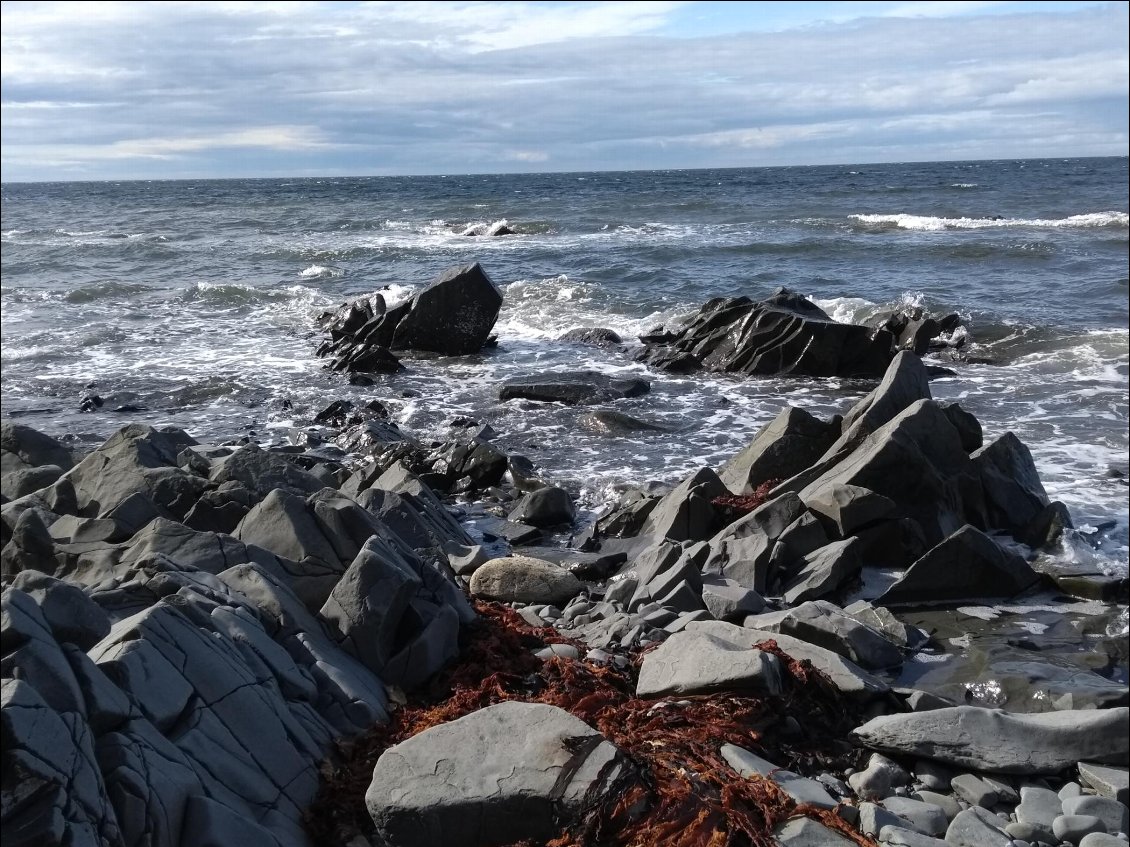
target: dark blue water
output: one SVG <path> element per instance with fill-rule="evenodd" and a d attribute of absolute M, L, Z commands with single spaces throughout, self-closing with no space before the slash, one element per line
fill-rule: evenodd
<path fill-rule="evenodd" d="M 975 351 L 995 364 L 961 366 L 957 377 L 933 383 L 936 396 L 959 400 L 980 418 L 990 437 L 1012 428 L 1032 448 L 1051 495 L 1067 502 L 1078 524 L 1099 529 L 1090 547 L 1066 551 L 1063 558 L 1125 571 L 1127 556 L 1126 487 L 1109 469 L 1126 470 L 1128 448 L 1127 159 L 1098 159 L 540 175 L 38 184 L 5 184 L 2 189 L 3 412 L 80 445 L 94 442 L 128 421 L 181 425 L 205 441 L 252 433 L 265 441 L 280 440 L 334 398 L 379 398 L 393 406 L 402 425 L 423 436 L 443 437 L 456 414 L 491 422 L 506 449 L 519 449 L 595 507 L 620 484 L 675 478 L 701 464 L 716 464 L 739 448 L 787 402 L 831 415 L 871 387 L 851 381 L 652 376 L 653 393 L 625 403 L 623 410 L 669 427 L 670 434 L 609 438 L 587 430 L 582 410 L 497 403 L 497 384 L 509 375 L 580 367 L 643 373 L 626 353 L 562 345 L 553 339 L 575 325 L 608 325 L 628 338 L 719 295 L 763 296 L 781 284 L 800 290 L 841 319 L 862 319 L 892 305 L 914 303 L 967 317 Z M 323 308 L 385 286 L 403 297 L 448 267 L 478 259 L 506 294 L 497 350 L 464 359 L 406 361 L 409 370 L 368 389 L 354 388 L 321 369 L 311 317 Z M 143 411 L 79 413 L 79 400 L 88 390 Z M 461 236 L 467 225 L 506 219 L 520 235 L 490 239 Z"/>

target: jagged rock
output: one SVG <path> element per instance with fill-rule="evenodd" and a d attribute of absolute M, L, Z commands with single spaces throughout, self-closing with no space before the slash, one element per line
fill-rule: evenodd
<path fill-rule="evenodd" d="M 889 685 L 867 672 L 854 663 L 833 652 L 788 635 L 743 627 L 716 621 L 696 621 L 687 624 L 686 632 L 703 633 L 748 649 L 767 641 L 773 641 L 793 659 L 811 661 L 813 666 L 827 676 L 839 690 L 850 697 L 865 701 L 889 691 Z"/>
<path fill-rule="evenodd" d="M 644 550 L 631 560 L 630 568 L 638 585 L 626 605 L 632 612 L 649 603 L 656 602 L 686 611 L 702 608 L 701 598 L 702 582 L 700 571 L 700 558 L 682 545 L 664 540 Z M 683 587 L 687 587 L 690 596 L 679 597 Z M 676 598 L 684 602 L 677 604 Z M 706 550 L 699 550 L 700 555 Z"/>
<path fill-rule="evenodd" d="M 745 619 L 744 625 L 761 630 L 783 633 L 835 652 L 868 669 L 881 669 L 899 666 L 902 661 L 902 651 L 882 634 L 856 620 L 831 603 L 819 600 L 806 602 L 785 611 L 752 616 Z"/>
<path fill-rule="evenodd" d="M 1007 551 L 982 532 L 967 524 L 938 544 L 912 565 L 902 577 L 892 585 L 875 601 L 876 605 L 889 606 L 921 605 L 987 597 L 1012 597 L 1037 584 L 1041 578 L 1023 559 Z"/>
<path fill-rule="evenodd" d="M 1125 768 L 1112 767 L 1092 762 L 1079 762 L 1079 779 L 1099 794 L 1103 796 L 1116 799 L 1124 805 L 1130 806 L 1130 772 Z"/>
<path fill-rule="evenodd" d="M 5 419 L 0 422 L 0 472 L 5 474 L 25 469 L 46 466 L 56 466 L 65 471 L 73 467 L 74 462 L 69 450 L 53 438 L 30 427 Z"/>
<path fill-rule="evenodd" d="M 965 410 L 958 403 L 949 403 L 941 407 L 959 434 L 963 449 L 969 453 L 979 450 L 983 445 L 983 433 L 981 425 L 974 415 Z"/>
<path fill-rule="evenodd" d="M 21 572 L 27 570 L 34 570 L 54 574 L 59 564 L 55 556 L 54 542 L 43 519 L 41 509 L 29 508 L 19 513 L 12 529 L 10 539 L 0 552 L 0 571 L 5 579 L 11 579 Z"/>
<path fill-rule="evenodd" d="M 702 603 L 715 619 L 739 622 L 749 615 L 756 615 L 764 609 L 765 603 L 764 599 L 754 591 L 741 585 L 735 581 L 720 577 L 703 577 L 702 582 Z"/>
<path fill-rule="evenodd" d="M 856 534 L 858 530 L 889 517 L 896 511 L 897 507 L 892 500 L 867 489 L 858 486 L 833 483 L 829 488 L 816 492 L 805 501 L 805 506 L 824 520 L 827 529 L 837 538 L 844 538 Z"/>
<path fill-rule="evenodd" d="M 465 355 L 476 353 L 484 346 L 495 323 L 503 301 L 501 292 L 477 262 L 470 265 L 450 269 L 412 297 L 407 310 L 396 326 L 390 347 L 394 349 L 411 349 L 431 351 L 445 355 Z"/>
<path fill-rule="evenodd" d="M 805 509 L 803 502 L 793 492 L 787 492 L 758 507 L 721 530 L 710 541 L 710 555 L 704 567 L 705 571 L 718 573 L 762 594 L 766 591 L 769 562 L 775 542 L 785 529 L 802 515 Z"/>
<path fill-rule="evenodd" d="M 760 430 L 749 444 L 725 463 L 718 471 L 718 475 L 730 491 L 736 494 L 751 494 L 760 484 L 773 480 L 786 480 L 805 470 L 823 455 L 840 434 L 840 421 L 823 422 L 806 411 L 787 405 L 774 419 Z"/>
<path fill-rule="evenodd" d="M 522 556 L 509 556 L 488 561 L 475 571 L 470 581 L 470 590 L 473 595 L 506 602 L 561 604 L 580 593 L 585 587 L 572 573 L 548 561 Z"/>
<path fill-rule="evenodd" d="M 775 841 L 782 847 L 842 847 L 849 847 L 855 843 L 820 823 L 807 817 L 794 817 L 777 826 L 774 832 Z"/>
<path fill-rule="evenodd" d="M 1037 714 L 1015 714 L 996 709 L 960 706 L 955 708 L 877 717 L 851 732 L 855 741 L 875 750 L 926 757 L 969 769 L 993 772 L 1030 774 L 1055 773 L 1083 759 L 1120 764 L 1126 762 L 1130 744 L 1124 729 L 1130 713 L 1126 707 L 1102 710 L 1059 711 Z"/>
<path fill-rule="evenodd" d="M 600 346 L 617 345 L 622 342 L 621 337 L 613 330 L 605 328 L 581 328 L 570 329 L 557 339 L 564 342 L 588 344 Z"/>
<path fill-rule="evenodd" d="M 210 474 L 210 481 L 217 486 L 227 483 L 234 483 L 255 495 L 256 500 L 261 500 L 274 490 L 279 489 L 295 495 L 308 495 L 321 490 L 324 486 L 320 480 L 277 455 L 260 449 L 257 445 L 249 444 L 215 463 Z"/>
<path fill-rule="evenodd" d="M 575 508 L 571 497 L 565 490 L 557 487 L 549 486 L 523 495 L 509 514 L 509 520 L 528 524 L 541 528 L 547 528 L 572 523 L 575 517 Z"/>
<path fill-rule="evenodd" d="M 987 514 L 991 526 L 1005 530 L 1019 537 L 1050 503 L 1029 450 L 1013 433 L 1008 432 L 972 454 L 972 461 L 979 474 L 985 494 Z"/>
<path fill-rule="evenodd" d="M 894 356 L 894 340 L 889 332 L 858 325 L 837 323 L 811 302 L 782 287 L 768 298 L 756 303 L 745 297 L 713 299 L 657 345 L 655 337 L 643 339 L 648 343 L 647 360 L 659 368 L 681 363 L 681 356 L 693 356 L 705 370 L 750 374 L 788 374 L 818 376 L 879 376 Z"/>
<path fill-rule="evenodd" d="M 0 474 L 0 494 L 9 499 L 16 499 L 51 485 L 57 481 L 64 474 L 64 469 L 56 465 L 45 465 L 36 467 L 26 468 Z"/>
<path fill-rule="evenodd" d="M 826 545 L 807 556 L 793 568 L 797 575 L 782 588 L 782 596 L 790 605 L 824 597 L 836 591 L 850 578 L 858 574 L 863 566 L 858 554 L 859 542 L 854 537 Z"/>
<path fill-rule="evenodd" d="M 672 635 L 656 649 L 645 654 L 640 670 L 636 691 L 637 697 L 654 697 L 669 694 L 692 694 L 722 689 L 753 692 L 759 695 L 779 695 L 782 690 L 780 662 L 775 655 L 747 647 L 710 634 L 685 630 Z"/>
<path fill-rule="evenodd" d="M 540 704 L 504 702 L 427 730 L 386 750 L 378 759 L 364 800 L 380 837 L 400 847 L 423 847 L 457 843 L 471 847 L 487 847 L 526 840 L 541 842 L 551 838 L 588 803 L 598 802 L 629 772 L 617 749 L 582 721 L 559 708 Z"/>
<path fill-rule="evenodd" d="M 437 574 L 425 583 L 423 567 L 418 561 L 415 567 L 378 535 L 374 535 L 363 546 L 331 592 L 319 614 L 329 625 L 331 635 L 340 646 L 389 683 L 407 690 L 420 684 L 458 653 L 459 607 L 470 617 L 461 593 Z"/>
<path fill-rule="evenodd" d="M 23 571 L 13 581 L 12 586 L 25 593 L 34 600 L 57 641 L 71 643 L 85 650 L 91 647 L 108 634 L 112 624 L 106 613 L 77 586 L 37 571 Z"/>
<path fill-rule="evenodd" d="M 650 391 L 650 383 L 642 379 L 630 377 L 617 378 L 594 371 L 546 372 L 541 376 L 507 380 L 499 391 L 499 400 L 524 399 L 543 402 L 558 402 L 568 405 L 590 405 L 643 395 Z"/>

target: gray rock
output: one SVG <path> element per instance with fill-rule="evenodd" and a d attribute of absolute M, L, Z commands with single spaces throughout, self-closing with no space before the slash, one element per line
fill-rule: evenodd
<path fill-rule="evenodd" d="M 909 823 L 909 828 L 923 834 L 933 836 L 940 836 L 945 834 L 949 823 L 949 819 L 943 809 L 935 805 L 911 798 L 894 796 L 889 797 L 882 801 L 882 805 L 888 810 Z"/>
<path fill-rule="evenodd" d="M 509 515 L 509 520 L 528 524 L 542 528 L 547 528 L 572 523 L 575 516 L 575 508 L 570 494 L 561 488 L 549 486 L 523 495 Z"/>
<path fill-rule="evenodd" d="M 471 579 L 470 590 L 473 595 L 505 602 L 563 604 L 580 593 L 585 587 L 572 573 L 548 561 L 522 556 L 509 556 L 488 561 L 475 571 Z"/>
<path fill-rule="evenodd" d="M 878 717 L 851 732 L 857 742 L 876 750 L 930 757 L 953 765 L 992 772 L 1037 774 L 1057 772 L 1081 760 L 1091 759 L 1125 761 L 1130 745 L 1124 730 L 1130 709 L 1125 707 L 1096 711 L 1062 711 L 1039 714 L 1013 714 L 1000 710 L 962 706 L 950 709 Z"/>
<path fill-rule="evenodd" d="M 870 766 L 865 769 L 852 774 L 848 778 L 848 784 L 859 798 L 869 801 L 880 801 L 892 795 L 892 785 L 890 771 L 883 767 Z"/>
<path fill-rule="evenodd" d="M 950 824 L 946 833 L 945 841 L 954 847 L 1012 847 L 1012 838 L 1003 830 L 1004 822 L 990 812 L 979 807 L 973 807 L 959 813 Z"/>
<path fill-rule="evenodd" d="M 748 649 L 766 641 L 773 641 L 793 659 L 810 661 L 815 668 L 827 676 L 839 690 L 850 697 L 862 700 L 868 700 L 889 690 L 887 684 L 848 660 L 830 651 L 788 635 L 747 628 L 716 621 L 695 621 L 686 626 L 688 632 L 705 633 Z"/>
<path fill-rule="evenodd" d="M 710 541 L 710 555 L 703 570 L 720 574 L 762 594 L 766 591 L 769 562 L 776 539 L 805 511 L 804 503 L 793 492 L 787 492 L 758 507 L 748 514 L 736 520 L 718 532 Z"/>
<path fill-rule="evenodd" d="M 947 842 L 908 828 L 890 825 L 886 825 L 880 830 L 878 838 L 881 843 L 895 847 L 946 847 Z"/>
<path fill-rule="evenodd" d="M 1052 829 L 1054 836 L 1062 842 L 1068 842 L 1077 846 L 1084 836 L 1094 833 L 1102 833 L 1106 831 L 1106 826 L 1100 818 L 1094 816 L 1078 814 L 1074 815 L 1062 815 L 1053 820 Z"/>
<path fill-rule="evenodd" d="M 586 344 L 590 344 L 598 346 L 617 345 L 622 342 L 621 337 L 612 329 L 597 327 L 579 327 L 569 330 L 558 337 L 558 341 Z"/>
<path fill-rule="evenodd" d="M 68 471 L 73 465 L 73 459 L 68 449 L 55 439 L 30 427 L 5 419 L 0 422 L 0 471 L 7 473 L 24 469 L 45 466 L 56 466 Z"/>
<path fill-rule="evenodd" d="M 1110 834 L 1097 832 L 1085 835 L 1078 843 L 1078 847 L 1125 847 L 1126 841 Z"/>
<path fill-rule="evenodd" d="M 835 538 L 843 538 L 853 535 L 862 528 L 891 516 L 897 508 L 893 501 L 868 489 L 858 486 L 835 483 L 828 488 L 813 494 L 805 501 L 805 505 L 824 520 L 826 528 L 830 530 Z"/>
<path fill-rule="evenodd" d="M 1031 843 L 1042 842 L 1050 844 L 1055 842 L 1055 836 L 1050 830 L 1028 823 L 1014 821 L 1005 825 L 1005 832 L 1013 839 Z"/>
<path fill-rule="evenodd" d="M 1021 797 L 1021 802 L 1014 811 L 1018 822 L 1029 824 L 1038 827 L 1046 832 L 1051 833 L 1053 820 L 1062 814 L 1062 802 L 1056 792 L 1036 786 L 1023 786 L 1020 791 Z"/>
<path fill-rule="evenodd" d="M 806 817 L 797 817 L 788 820 L 774 829 L 774 836 L 777 843 L 781 847 L 848 847 L 854 843 L 820 823 Z"/>
<path fill-rule="evenodd" d="M 806 804 L 825 809 L 833 809 L 837 805 L 836 801 L 819 782 L 778 767 L 748 751 L 735 745 L 725 744 L 720 751 L 722 756 L 744 779 L 758 776 L 770 779 L 774 782 L 798 804 Z"/>
<path fill-rule="evenodd" d="M 1111 798 L 1090 796 L 1077 796 L 1063 800 L 1062 809 L 1063 814 L 1067 816 L 1078 815 L 1096 817 L 1103 821 L 1106 831 L 1110 833 L 1122 832 L 1130 834 L 1130 810 L 1120 802 Z"/>
<path fill-rule="evenodd" d="M 1082 793 L 1082 788 L 1077 782 L 1067 782 L 1061 787 L 1057 793 L 1061 800 L 1063 801 L 1073 797 L 1079 797 Z"/>
<path fill-rule="evenodd" d="M 524 399 L 543 402 L 558 402 L 568 405 L 591 405 L 611 402 L 615 400 L 641 396 L 650 390 L 650 383 L 642 379 L 634 378 L 619 379 L 594 371 L 578 371 L 574 372 L 548 372 L 535 377 L 507 380 L 499 391 L 499 400 Z"/>
<path fill-rule="evenodd" d="M 746 619 L 745 624 L 753 628 L 786 634 L 837 653 L 867 669 L 878 669 L 898 666 L 902 661 L 902 652 L 882 635 L 849 616 L 830 602 L 817 600 L 807 602 L 783 612 L 764 614 Z"/>
<path fill-rule="evenodd" d="M 667 694 L 688 694 L 722 689 L 754 692 L 760 695 L 779 695 L 782 690 L 781 669 L 776 656 L 711 635 L 688 631 L 674 634 L 656 649 L 647 653 L 641 665 L 636 691 L 637 697 L 655 697 Z"/>
<path fill-rule="evenodd" d="M 1013 433 L 1007 432 L 996 440 L 973 453 L 971 458 L 979 474 L 985 495 L 987 515 L 991 525 L 1019 536 L 1040 514 L 1049 501 L 1029 450 Z"/>
<path fill-rule="evenodd" d="M 988 775 L 980 775 L 978 778 L 997 794 L 998 799 L 998 803 L 1003 803 L 1016 804 L 1020 802 L 1020 797 L 1018 791 L 1002 779 L 993 777 Z"/>
<path fill-rule="evenodd" d="M 859 821 L 858 825 L 860 832 L 876 837 L 884 827 L 890 826 L 905 827 L 908 822 L 880 806 L 870 802 L 861 802 L 859 806 Z"/>
<path fill-rule="evenodd" d="M 44 465 L 44 466 L 25 468 L 0 474 L 0 494 L 11 500 L 16 499 L 54 484 L 64 474 L 64 469 L 56 465 Z"/>
<path fill-rule="evenodd" d="M 1080 762 L 1078 766 L 1080 779 L 1087 785 L 1102 796 L 1114 798 L 1124 805 L 1130 806 L 1130 772 L 1125 768 L 1112 767 L 1092 762 Z"/>
<path fill-rule="evenodd" d="M 391 345 L 392 349 L 412 349 L 432 351 L 446 355 L 466 355 L 478 352 L 486 342 L 495 323 L 503 301 L 502 293 L 477 262 L 470 265 L 449 269 L 411 299 L 407 311 L 396 326 Z"/>
<path fill-rule="evenodd" d="M 787 479 L 806 469 L 822 455 L 839 435 L 839 422 L 824 423 L 803 409 L 787 406 L 756 434 L 751 443 L 725 463 L 718 471 L 719 477 L 729 490 L 736 494 L 748 494 L 766 481 Z"/>
<path fill-rule="evenodd" d="M 836 591 L 848 580 L 860 572 L 863 564 L 858 555 L 859 543 L 856 538 L 848 538 L 825 546 L 805 557 L 797 567 L 798 575 L 783 587 L 782 595 L 786 602 L 793 604 L 825 597 Z"/>
<path fill-rule="evenodd" d="M 407 847 L 457 843 L 473 847 L 504 844 L 522 840 L 545 841 L 560 832 L 560 826 L 590 802 L 597 802 L 625 772 L 627 766 L 617 749 L 577 718 L 560 709 L 540 704 L 504 702 L 427 730 L 386 750 L 377 761 L 364 801 L 378 833 L 387 842 Z"/>
<path fill-rule="evenodd" d="M 989 809 L 996 805 L 999 799 L 997 791 L 973 774 L 964 773 L 954 777 L 951 781 L 951 787 L 956 795 L 963 799 L 971 805 L 978 806 Z"/>
<path fill-rule="evenodd" d="M 940 794 L 927 790 L 912 792 L 911 797 L 920 801 L 940 808 L 948 821 L 952 821 L 954 817 L 962 811 L 962 807 L 952 795 L 947 795 Z"/>
<path fill-rule="evenodd" d="M 106 613 L 77 586 L 36 571 L 24 571 L 18 575 L 12 583 L 13 587 L 25 592 L 34 600 L 56 639 L 60 642 L 69 642 L 85 650 L 90 648 L 109 633 L 111 626 L 110 620 Z"/>
<path fill-rule="evenodd" d="M 726 487 L 710 468 L 702 468 L 687 477 L 670 492 L 662 497 L 648 515 L 641 534 L 676 542 L 687 541 L 705 541 L 715 531 L 717 519 L 716 512 L 711 500 L 729 493 Z"/>
<path fill-rule="evenodd" d="M 1039 583 L 1040 577 L 1021 557 L 1007 551 L 978 529 L 966 524 L 930 550 L 910 567 L 906 573 L 875 601 L 876 605 L 891 606 L 921 605 L 989 597 L 1012 597 Z"/>
<path fill-rule="evenodd" d="M 274 453 L 265 451 L 254 444 L 249 444 L 214 463 L 209 475 L 210 481 L 217 486 L 233 483 L 253 494 L 256 500 L 263 499 L 276 488 L 298 496 L 310 495 L 325 487 L 320 480 Z"/>
<path fill-rule="evenodd" d="M 617 436 L 639 433 L 658 432 L 668 432 L 667 428 L 658 424 L 640 419 L 622 412 L 610 409 L 597 409 L 582 415 L 578 418 L 578 424 L 585 429 L 600 435 Z"/>
<path fill-rule="evenodd" d="M 748 615 L 755 615 L 762 611 L 765 605 L 764 599 L 754 591 L 731 580 L 720 577 L 703 577 L 702 582 L 702 592 L 701 597 L 703 604 L 715 619 L 736 622 L 742 620 Z"/>
<path fill-rule="evenodd" d="M 917 780 L 926 788 L 933 791 L 949 791 L 952 778 L 956 775 L 952 769 L 936 761 L 929 759 L 919 759 L 914 763 L 913 772 Z"/>

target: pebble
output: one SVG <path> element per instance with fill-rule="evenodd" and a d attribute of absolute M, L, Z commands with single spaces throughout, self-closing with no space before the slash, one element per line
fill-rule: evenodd
<path fill-rule="evenodd" d="M 999 799 L 997 792 L 981 779 L 974 775 L 966 773 L 954 777 L 951 781 L 951 787 L 957 795 L 972 805 L 989 809 L 996 805 Z"/>
<path fill-rule="evenodd" d="M 1018 821 L 1032 824 L 1047 830 L 1051 830 L 1053 820 L 1062 813 L 1062 804 L 1056 792 L 1043 788 L 1032 786 L 1025 786 L 1021 788 L 1021 802 L 1015 810 L 1016 817 Z"/>
<path fill-rule="evenodd" d="M 912 793 L 913 798 L 940 807 L 950 821 L 962 811 L 962 808 L 956 799 L 951 796 L 923 790 Z"/>
<path fill-rule="evenodd" d="M 556 657 L 571 659 L 579 659 L 579 651 L 575 646 L 564 644 L 550 644 L 543 648 L 536 651 L 535 656 L 544 660 Z"/>
<path fill-rule="evenodd" d="M 942 808 L 935 805 L 918 800 L 901 797 L 890 797 L 883 801 L 883 806 L 889 811 L 908 822 L 909 827 L 918 832 L 932 836 L 944 835 L 950 822 Z"/>
<path fill-rule="evenodd" d="M 1123 847 L 1127 843 L 1124 839 L 1105 833 L 1092 833 L 1083 837 L 1079 843 L 1078 847 Z"/>
<path fill-rule="evenodd" d="M 1005 830 L 1010 836 L 1017 840 L 1033 843 L 1038 842 L 1050 843 L 1055 838 L 1050 830 L 1029 823 L 1013 822 L 1006 825 Z"/>
<path fill-rule="evenodd" d="M 1088 815 L 1096 817 L 1103 821 L 1107 833 L 1127 832 L 1130 827 L 1130 809 L 1115 800 L 1106 797 L 1086 796 L 1076 796 L 1064 801 L 1062 810 L 1064 815 Z"/>
<path fill-rule="evenodd" d="M 1082 788 L 1077 782 L 1067 782 L 1057 793 L 1061 800 L 1066 800 L 1070 798 L 1079 797 L 1082 793 Z"/>

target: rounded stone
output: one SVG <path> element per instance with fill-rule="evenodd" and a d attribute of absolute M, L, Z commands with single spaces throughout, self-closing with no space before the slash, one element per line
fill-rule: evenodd
<path fill-rule="evenodd" d="M 1055 818 L 1052 824 L 1053 833 L 1057 839 L 1079 845 L 1084 836 L 1093 833 L 1106 833 L 1106 827 L 1102 820 L 1092 815 L 1062 815 Z"/>
<path fill-rule="evenodd" d="M 481 598 L 508 602 L 562 604 L 579 594 L 585 587 L 573 574 L 551 562 L 526 556 L 509 556 L 488 561 L 475 571 L 470 582 L 470 593 Z"/>

